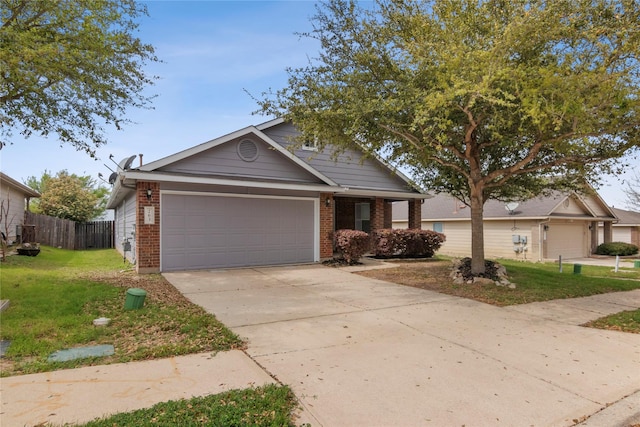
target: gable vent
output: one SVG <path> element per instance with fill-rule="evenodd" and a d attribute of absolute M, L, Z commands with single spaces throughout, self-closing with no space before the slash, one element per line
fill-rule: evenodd
<path fill-rule="evenodd" d="M 237 150 L 239 156 L 243 161 L 251 162 L 257 159 L 259 153 L 257 144 L 253 141 L 248 139 L 243 139 L 238 143 Z"/>

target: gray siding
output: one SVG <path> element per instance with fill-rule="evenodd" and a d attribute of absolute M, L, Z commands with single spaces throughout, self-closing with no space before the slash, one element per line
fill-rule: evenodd
<path fill-rule="evenodd" d="M 294 182 L 315 183 L 322 183 L 319 179 L 290 160 L 256 137 L 248 137 L 244 136 L 185 159 L 176 162 L 159 169 L 166 172 L 244 178 L 259 178 Z M 258 157 L 253 161 L 245 161 L 239 155 L 237 149 L 239 141 L 249 139 L 255 142 L 258 148 Z"/>
<path fill-rule="evenodd" d="M 369 158 L 362 159 L 362 152 L 349 149 L 333 160 L 331 147 L 326 147 L 324 151 L 318 152 L 300 149 L 295 149 L 294 153 L 300 158 L 329 178 L 343 186 L 373 189 L 382 189 L 392 191 L 408 191 L 409 187 L 405 181 L 396 175 L 388 168 L 376 160 Z M 268 129 L 264 131 L 270 138 L 288 149 L 295 143 L 292 139 L 298 132 L 293 125 L 286 123 Z"/>
<path fill-rule="evenodd" d="M 135 263 L 135 234 L 136 206 L 135 193 L 132 192 L 119 204 L 114 213 L 115 229 L 115 246 L 118 251 L 125 256 L 130 262 Z M 131 251 L 123 252 L 123 244 L 127 238 L 131 244 Z"/>

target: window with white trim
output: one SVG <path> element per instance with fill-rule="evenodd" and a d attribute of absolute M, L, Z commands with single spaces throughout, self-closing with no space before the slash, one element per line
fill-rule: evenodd
<path fill-rule="evenodd" d="M 355 229 L 369 233 L 370 231 L 370 203 L 355 203 Z"/>

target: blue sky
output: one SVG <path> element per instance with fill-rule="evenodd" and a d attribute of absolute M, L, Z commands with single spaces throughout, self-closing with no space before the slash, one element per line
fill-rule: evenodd
<path fill-rule="evenodd" d="M 317 56 L 319 45 L 311 39 L 298 37 L 295 32 L 310 31 L 315 1 L 146 1 L 150 15 L 141 21 L 138 37 L 155 46 L 157 55 L 164 63 L 150 65 L 149 72 L 161 77 L 148 93 L 158 95 L 153 104 L 154 110 L 129 110 L 128 117 L 136 123 L 119 130 L 106 128 L 110 143 L 98 149 L 98 161 L 68 145 L 61 145 L 54 139 L 13 137 L 13 144 L 0 149 L 0 164 L 2 171 L 22 183 L 30 176 L 40 177 L 45 170 L 55 173 L 64 169 L 72 173 L 96 177 L 100 172 L 107 178 L 116 165 L 108 159 L 111 154 L 116 161 L 142 153 L 147 163 L 247 126 L 264 122 L 272 118 L 252 114 L 258 107 L 246 91 L 258 97 L 270 88 L 278 89 L 287 84 L 286 68 L 306 65 L 308 56 Z M 611 177 L 599 191 L 606 202 L 621 208 L 625 207 L 624 184 Z M 630 178 L 634 175 L 629 172 L 621 178 Z"/>

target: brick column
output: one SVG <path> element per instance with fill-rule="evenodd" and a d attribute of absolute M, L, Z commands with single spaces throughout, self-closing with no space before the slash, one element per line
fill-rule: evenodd
<path fill-rule="evenodd" d="M 376 197 L 371 206 L 371 231 L 385 228 L 384 224 L 385 220 L 385 200 L 381 198 Z"/>
<path fill-rule="evenodd" d="M 334 223 L 334 213 L 335 201 L 332 193 L 321 193 L 320 196 L 319 210 L 320 228 L 320 259 L 333 258 L 333 245 Z"/>
<path fill-rule="evenodd" d="M 422 200 L 418 199 L 411 199 L 408 203 L 408 229 L 421 229 L 421 209 L 422 203 L 421 205 Z"/>
<path fill-rule="evenodd" d="M 137 273 L 158 273 L 160 270 L 160 187 L 158 183 L 154 182 L 137 182 L 136 187 L 136 267 Z M 145 218 L 145 207 L 149 208 L 153 208 L 153 214 L 150 218 Z M 146 194 L 149 188 L 152 194 L 149 200 Z"/>
<path fill-rule="evenodd" d="M 392 202 L 385 201 L 384 206 L 384 223 L 383 227 L 386 229 L 391 229 L 392 227 Z"/>

